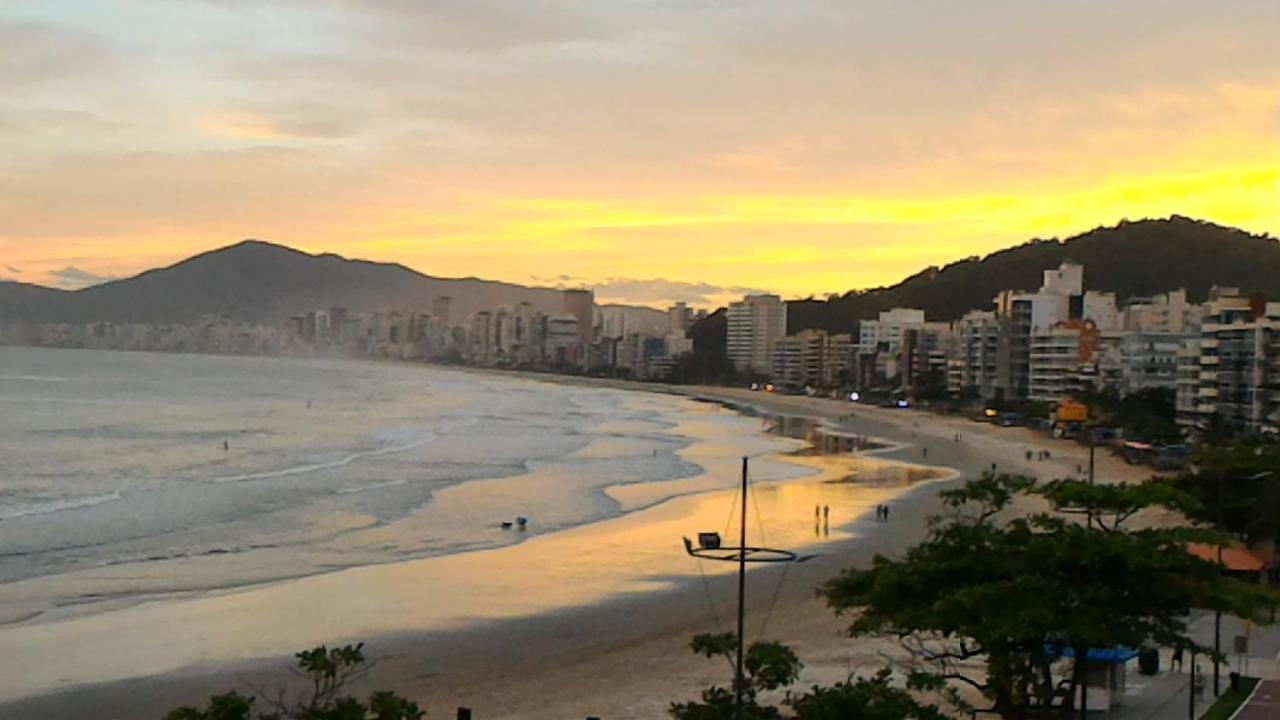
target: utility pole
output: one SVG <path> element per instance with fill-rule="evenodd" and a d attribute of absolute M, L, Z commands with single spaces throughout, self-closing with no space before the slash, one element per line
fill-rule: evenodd
<path fill-rule="evenodd" d="M 686 553 L 700 560 L 735 562 L 738 566 L 738 597 L 735 672 L 734 685 L 736 720 L 745 720 L 746 683 L 745 678 L 745 636 L 746 572 L 748 563 L 794 563 L 803 562 L 815 556 L 800 556 L 788 550 L 764 547 L 751 547 L 747 545 L 747 525 L 749 482 L 748 459 L 745 455 L 742 459 L 741 498 L 741 520 L 739 532 L 739 544 L 736 548 L 722 545 L 719 533 L 713 532 L 698 533 L 698 543 L 696 547 L 688 537 L 684 538 Z"/>
<path fill-rule="evenodd" d="M 1190 654 L 1190 679 L 1188 689 L 1189 703 L 1188 714 L 1189 720 L 1196 720 L 1195 705 L 1196 663 L 1194 649 Z"/>
<path fill-rule="evenodd" d="M 1214 628 L 1214 647 L 1215 651 L 1214 664 L 1213 690 L 1215 698 L 1220 695 L 1220 667 L 1221 645 L 1221 609 L 1215 609 Z M 1216 523 L 1218 532 L 1223 533 L 1222 506 L 1222 479 L 1216 483 Z M 1217 549 L 1217 560 L 1220 573 L 1224 571 L 1223 562 L 1223 549 L 1220 542 Z"/>
<path fill-rule="evenodd" d="M 1096 445 L 1090 437 L 1089 450 L 1088 480 L 1088 484 L 1091 488 L 1095 482 L 1095 455 Z M 1091 529 L 1093 524 L 1093 511 L 1091 500 L 1087 508 L 1087 527 Z"/>
<path fill-rule="evenodd" d="M 746 536 L 748 504 L 748 459 L 745 455 L 742 459 L 741 514 L 739 556 L 737 630 L 737 649 L 735 683 L 735 696 L 736 720 L 745 720 L 744 696 L 744 667 L 746 560 L 747 549 Z"/>

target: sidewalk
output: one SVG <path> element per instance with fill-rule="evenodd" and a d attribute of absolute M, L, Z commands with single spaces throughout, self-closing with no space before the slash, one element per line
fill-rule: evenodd
<path fill-rule="evenodd" d="M 1189 701 L 1191 658 L 1185 655 L 1183 669 L 1177 673 L 1171 670 L 1172 651 L 1161 651 L 1160 672 L 1154 676 L 1144 676 L 1137 672 L 1136 663 L 1130 665 L 1123 705 L 1106 716 L 1118 720 L 1187 720 L 1192 717 Z M 1256 626 L 1247 631 L 1244 623 L 1237 618 L 1224 616 L 1221 625 L 1221 644 L 1229 662 L 1220 668 L 1220 689 L 1224 692 L 1229 686 L 1229 674 L 1235 672 L 1267 680 L 1280 680 L 1280 624 L 1273 626 Z M 1204 656 L 1196 656 L 1197 673 L 1204 676 L 1204 694 L 1196 700 L 1194 717 L 1199 718 L 1214 702 L 1213 683 L 1213 665 Z M 1190 626 L 1190 634 L 1198 642 L 1208 645 L 1213 643 L 1214 617 L 1211 612 L 1196 615 Z M 1265 682 L 1254 701 L 1239 716 L 1243 720 L 1248 713 L 1251 720 L 1272 717 L 1274 709 L 1262 695 L 1262 688 L 1280 689 L 1280 685 Z M 1242 658 L 1232 652 L 1235 636 L 1249 634 L 1249 654 Z M 1274 695 L 1280 703 L 1280 691 Z"/>

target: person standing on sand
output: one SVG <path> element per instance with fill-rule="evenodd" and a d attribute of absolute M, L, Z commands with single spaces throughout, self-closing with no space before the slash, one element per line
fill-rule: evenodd
<path fill-rule="evenodd" d="M 923 457 L 927 458 L 928 454 L 928 448 L 926 447 L 922 447 L 922 453 Z"/>
<path fill-rule="evenodd" d="M 888 521 L 890 508 L 887 504 L 883 506 L 883 518 L 886 523 Z"/>
<path fill-rule="evenodd" d="M 1181 672 L 1183 667 L 1183 647 L 1178 647 L 1174 649 L 1170 666 L 1172 671 Z"/>

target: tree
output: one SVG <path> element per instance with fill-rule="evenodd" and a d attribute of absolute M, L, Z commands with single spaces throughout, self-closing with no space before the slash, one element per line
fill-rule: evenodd
<path fill-rule="evenodd" d="M 1176 488 L 1195 498 L 1199 505 L 1188 514 L 1195 519 L 1214 524 L 1234 537 L 1249 543 L 1280 540 L 1280 444 L 1248 440 L 1239 440 L 1225 444 L 1201 444 L 1196 450 L 1193 464 L 1172 481 Z"/>
<path fill-rule="evenodd" d="M 809 692 L 796 696 L 788 692 L 781 704 L 790 707 L 795 720 L 842 720 L 853 717 L 863 720 L 946 720 L 942 712 L 935 706 L 922 704 L 907 691 L 892 685 L 892 672 L 886 668 L 869 678 L 852 677 L 831 687 L 813 686 Z M 776 720 L 784 716 L 778 707 L 760 704 L 760 693 L 790 687 L 797 679 L 803 664 L 787 646 L 773 641 L 752 644 L 744 660 L 746 700 L 744 708 L 745 717 L 754 720 Z M 678 720 L 733 720 L 735 716 L 735 698 L 733 689 L 714 686 L 701 692 L 701 702 L 673 703 L 670 714 Z M 736 636 L 731 633 L 697 635 L 690 644 L 694 652 L 710 658 L 721 657 L 732 662 L 736 649 Z"/>
<path fill-rule="evenodd" d="M 333 648 L 322 646 L 296 654 L 299 675 L 306 679 L 309 688 L 293 702 L 287 701 L 285 691 L 281 690 L 272 698 L 266 698 L 264 693 L 255 688 L 256 696 L 244 696 L 234 691 L 212 697 L 204 709 L 189 706 L 176 709 L 166 715 L 166 720 L 421 720 L 426 716 L 417 704 L 390 692 L 373 692 L 365 702 L 342 693 L 349 683 L 366 675 L 372 667 L 363 653 L 363 643 Z M 258 700 L 271 709 L 258 711 Z"/>
<path fill-rule="evenodd" d="M 848 570 L 822 589 L 834 609 L 853 615 L 850 634 L 882 633 L 897 637 L 908 653 L 913 682 L 937 686 L 961 709 L 972 705 L 960 691 L 967 688 L 1003 717 L 1022 718 L 1034 710 L 1068 709 L 1082 680 L 1089 649 L 1159 645 L 1184 647 L 1208 653 L 1187 635 L 1185 611 L 1190 607 L 1217 609 L 1249 617 L 1267 601 L 1261 591 L 1221 576 L 1217 567 L 1186 552 L 1186 542 L 1208 538 L 1205 532 L 1189 529 L 1130 529 L 1123 523 L 1139 509 L 1156 504 L 1184 505 L 1188 499 L 1166 487 L 1094 486 L 1063 480 L 1040 487 L 1029 477 L 987 474 L 959 489 L 941 493 L 952 516 L 935 521 L 928 538 L 898 561 L 877 557 L 869 570 Z M 1063 514 L 1018 512 L 1012 501 L 1031 494 L 1072 512 L 1083 501 L 1101 521 L 1086 525 Z M 1069 649 L 1074 657 L 1065 675 L 1054 667 Z"/>
<path fill-rule="evenodd" d="M 852 678 L 830 687 L 814 686 L 809 693 L 787 700 L 798 720 L 846 720 L 850 718 L 861 720 L 946 720 L 947 716 L 935 706 L 922 704 L 909 693 L 892 685 L 892 671 L 886 668 L 869 678 Z"/>
<path fill-rule="evenodd" d="M 787 646 L 775 642 L 756 642 L 749 647 L 743 660 L 744 672 L 743 684 L 745 717 L 754 720 L 775 720 L 782 717 L 776 707 L 759 705 L 758 698 L 761 692 L 774 690 L 790 685 L 797 679 L 802 663 Z M 734 688 L 713 686 L 701 692 L 702 702 L 673 703 L 669 713 L 677 720 L 731 720 L 735 717 L 736 699 Z M 690 647 L 696 653 L 710 658 L 723 657 L 732 663 L 736 653 L 736 636 L 732 633 L 700 634 L 691 639 Z"/>
<path fill-rule="evenodd" d="M 921 375 L 920 379 L 913 389 L 914 399 L 925 402 L 936 403 L 946 402 L 950 398 L 945 371 L 937 369 L 931 369 Z"/>

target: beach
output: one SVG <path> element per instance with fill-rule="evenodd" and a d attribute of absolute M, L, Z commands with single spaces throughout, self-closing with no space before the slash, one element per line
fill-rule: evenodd
<path fill-rule="evenodd" d="M 0 630 L 0 653 L 28 659 L 7 677 L 9 696 L 50 680 L 49 663 L 60 668 L 39 694 L 0 706 L 3 718 L 144 718 L 252 680 L 266 688 L 289 683 L 288 652 L 321 642 L 362 641 L 378 663 L 367 687 L 394 688 L 420 701 L 433 717 L 450 717 L 457 706 L 475 708 L 477 718 L 663 718 L 669 702 L 693 698 L 702 686 L 728 682 L 725 665 L 694 656 L 686 646 L 692 633 L 731 629 L 734 581 L 731 565 L 699 568 L 679 547 L 679 538 L 704 530 L 724 531 L 735 492 L 703 485 L 697 477 L 735 477 L 737 460 L 731 451 L 702 457 L 692 444 L 681 457 L 708 470 L 650 496 L 643 486 L 609 488 L 624 514 L 539 535 L 517 544 L 392 563 L 349 568 L 247 589 L 166 598 L 91 615 Z M 787 641 L 807 664 L 800 684 L 835 681 L 858 669 L 870 671 L 882 665 L 880 644 L 842 637 L 842 624 L 815 595 L 815 588 L 845 567 L 866 565 L 875 554 L 895 555 L 924 536 L 927 518 L 940 512 L 935 491 L 992 467 L 1049 478 L 1072 475 L 1084 457 L 1084 448 L 1015 428 L 1000 428 L 920 413 L 722 388 L 674 388 L 689 397 L 828 421 L 846 432 L 878 438 L 888 446 L 862 457 L 769 455 L 806 471 L 758 484 L 753 498 L 767 543 L 817 555 L 806 563 L 752 570 L 748 586 L 748 637 Z M 1140 471 L 1099 454 L 1099 480 L 1140 479 Z M 669 393 L 673 388 L 610 383 L 607 388 Z M 889 522 L 876 522 L 871 509 L 882 502 L 891 507 Z M 814 525 L 814 505 L 830 506 L 830 521 Z M 1026 450 L 1050 448 L 1051 459 L 1026 461 Z M 911 467 L 931 481 L 908 483 Z"/>

